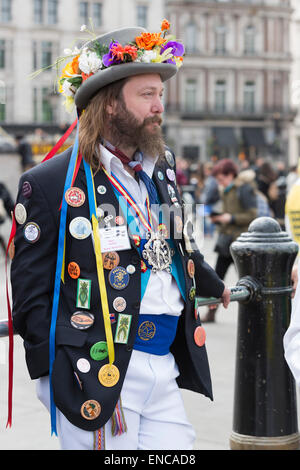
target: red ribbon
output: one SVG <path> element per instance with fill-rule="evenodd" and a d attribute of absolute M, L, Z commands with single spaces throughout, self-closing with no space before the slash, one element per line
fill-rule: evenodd
<path fill-rule="evenodd" d="M 13 329 L 13 325 L 12 314 L 9 297 L 8 287 L 7 264 L 7 259 L 9 248 L 15 236 L 17 227 L 14 215 L 12 212 L 12 226 L 10 235 L 6 251 L 5 263 L 6 281 L 6 293 L 8 312 L 8 325 L 9 347 L 9 368 L 8 391 L 8 417 L 6 427 L 11 427 L 12 423 L 12 408 L 13 386 L 13 353 L 14 345 L 13 336 L 14 334 Z M 46 161 L 53 157 L 65 142 L 70 135 L 74 129 L 79 119 L 76 119 L 70 127 L 46 156 L 42 162 Z M 80 153 L 74 173 L 72 185 L 76 178 L 82 158 Z"/>
<path fill-rule="evenodd" d="M 12 212 L 12 226 L 10 235 L 9 240 L 7 245 L 5 261 L 6 283 L 6 294 L 8 310 L 8 319 L 9 341 L 9 369 L 8 392 L 8 417 L 6 427 L 11 427 L 12 423 L 12 406 L 13 384 L 13 349 L 14 345 L 13 338 L 13 327 L 11 307 L 10 305 L 8 287 L 7 264 L 7 258 L 10 246 L 13 241 L 14 237 L 16 233 L 16 227 L 17 229 L 15 218 Z"/>

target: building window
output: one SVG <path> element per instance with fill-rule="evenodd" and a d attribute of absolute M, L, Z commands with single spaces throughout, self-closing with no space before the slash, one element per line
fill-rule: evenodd
<path fill-rule="evenodd" d="M 251 25 L 250 25 L 246 27 L 244 34 L 244 48 L 245 54 L 254 54 L 255 52 L 255 28 Z"/>
<path fill-rule="evenodd" d="M 200 157 L 200 148 L 197 146 L 183 146 L 183 158 L 187 160 L 194 161 L 198 161 Z"/>
<path fill-rule="evenodd" d="M 34 0 L 34 23 L 37 24 L 41 24 L 43 23 L 44 11 L 44 0 Z"/>
<path fill-rule="evenodd" d="M 84 2 L 80 2 L 79 5 L 79 12 L 80 24 L 83 25 L 83 24 L 88 25 L 91 21 L 91 24 L 95 27 L 99 27 L 103 24 L 102 17 L 102 3 L 98 2 L 90 2 L 86 1 Z"/>
<path fill-rule="evenodd" d="M 0 41 L 0 69 L 5 69 L 5 41 L 6 40 L 2 39 Z"/>
<path fill-rule="evenodd" d="M 56 0 L 48 0 L 48 24 L 51 25 L 57 24 L 58 20 L 58 1 Z"/>
<path fill-rule="evenodd" d="M 93 3 L 92 6 L 92 13 L 93 11 L 92 17 L 93 23 L 95 27 L 100 27 L 102 24 L 102 4 L 100 3 Z"/>
<path fill-rule="evenodd" d="M 186 83 L 185 94 L 185 110 L 191 112 L 192 112 L 196 111 L 197 95 L 197 83 L 196 79 L 187 79 Z"/>
<path fill-rule="evenodd" d="M 10 22 L 12 19 L 12 0 L 2 0 L 1 3 L 1 21 L 4 22 Z"/>
<path fill-rule="evenodd" d="M 4 122 L 6 119 L 6 105 L 4 103 L 0 103 L 0 121 Z"/>
<path fill-rule="evenodd" d="M 226 110 L 226 81 L 224 80 L 217 80 L 215 84 L 215 111 L 218 112 L 225 112 Z"/>
<path fill-rule="evenodd" d="M 248 112 L 249 113 L 253 113 L 255 110 L 255 83 L 252 81 L 246 81 L 244 85 L 244 111 Z"/>
<path fill-rule="evenodd" d="M 46 87 L 41 88 L 33 88 L 33 114 L 34 122 L 49 123 L 53 122 L 53 111 L 51 103 L 51 89 Z"/>
<path fill-rule="evenodd" d="M 146 28 L 147 27 L 148 19 L 148 6 L 144 5 L 137 5 L 137 24 L 138 26 Z"/>
<path fill-rule="evenodd" d="M 215 53 L 218 54 L 225 54 L 226 52 L 226 41 L 227 29 L 225 25 L 220 25 L 216 27 L 215 32 Z"/>
<path fill-rule="evenodd" d="M 190 23 L 186 26 L 185 31 L 185 47 L 186 53 L 195 53 L 197 50 L 197 27 L 195 23 Z"/>
<path fill-rule="evenodd" d="M 53 64 L 54 43 L 50 41 L 43 41 L 41 42 L 33 41 L 32 45 L 33 61 L 33 70 L 36 70 L 42 68 L 49 67 Z"/>

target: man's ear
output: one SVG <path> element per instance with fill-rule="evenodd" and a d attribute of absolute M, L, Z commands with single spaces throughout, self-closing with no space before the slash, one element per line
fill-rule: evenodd
<path fill-rule="evenodd" d="M 114 99 L 109 103 L 108 103 L 106 107 L 106 111 L 109 116 L 113 116 L 111 115 L 115 114 L 116 109 L 117 105 L 117 101 Z"/>

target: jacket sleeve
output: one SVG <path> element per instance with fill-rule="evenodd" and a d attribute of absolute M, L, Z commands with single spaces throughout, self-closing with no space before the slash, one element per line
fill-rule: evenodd
<path fill-rule="evenodd" d="M 244 226 L 250 224 L 252 220 L 257 217 L 257 211 L 256 196 L 254 190 L 251 185 L 247 184 L 243 184 L 239 189 L 238 193 L 241 205 L 244 209 L 244 211 L 240 213 L 235 213 L 233 216 L 233 220 L 232 222 L 236 225 L 240 226 Z"/>
<path fill-rule="evenodd" d="M 195 265 L 195 271 L 196 293 L 197 296 L 214 297 L 219 298 L 222 296 L 225 286 L 223 281 L 219 277 L 213 269 L 204 259 L 203 255 L 196 249 L 191 255 Z"/>
<path fill-rule="evenodd" d="M 17 202 L 22 204 L 26 208 L 27 216 L 25 223 L 21 225 L 17 223 L 17 229 L 15 237 L 15 254 L 11 267 L 11 276 L 13 311 L 13 322 L 15 330 L 23 337 L 27 364 L 31 378 L 47 374 L 48 370 L 49 345 L 48 341 L 51 315 L 54 280 L 56 264 L 56 258 L 58 231 L 58 223 L 50 209 L 43 189 L 32 174 L 27 172 L 22 177 L 20 181 Z M 29 222 L 37 224 L 40 231 L 40 236 L 34 243 L 30 242 L 25 238 L 24 229 Z M 22 186 L 25 181 L 31 185 L 32 193 L 28 199 L 22 195 Z"/>

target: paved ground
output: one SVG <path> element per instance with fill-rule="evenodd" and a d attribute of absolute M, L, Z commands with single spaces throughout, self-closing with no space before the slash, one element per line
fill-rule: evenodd
<path fill-rule="evenodd" d="M 229 440 L 232 428 L 236 339 L 237 321 L 237 303 L 232 303 L 226 311 L 222 306 L 218 314 L 216 323 L 206 325 L 207 340 L 206 344 L 210 361 L 214 392 L 214 402 L 193 392 L 183 391 L 183 397 L 189 418 L 196 431 L 197 439 L 195 448 L 199 450 L 229 450 Z M 50 437 L 50 422 L 48 413 L 35 397 L 35 383 L 29 379 L 25 364 L 22 341 L 19 337 L 15 337 L 14 370 L 14 389 L 13 426 L 10 430 L 5 429 L 7 414 L 7 385 L 8 367 L 7 363 L 8 347 L 8 339 L 0 339 L 0 449 L 36 450 L 59 449 L 58 440 L 54 437 Z M 0 177 L 10 185 L 11 191 L 15 194 L 20 173 L 16 156 L 6 157 L 0 155 Z M 0 318 L 6 318 L 5 282 L 4 263 L 0 258 Z M 203 252 L 208 262 L 214 267 L 215 255 L 213 251 L 214 240 L 206 239 L 203 248 Z M 226 280 L 228 287 L 236 284 L 237 278 L 233 265 L 229 271 Z M 2 232 L 7 236 L 9 228 L 7 223 Z"/>

